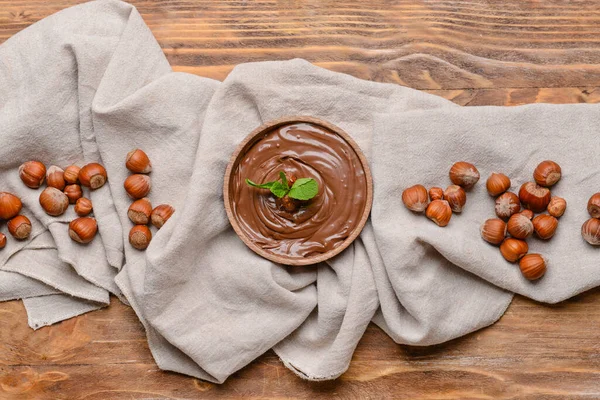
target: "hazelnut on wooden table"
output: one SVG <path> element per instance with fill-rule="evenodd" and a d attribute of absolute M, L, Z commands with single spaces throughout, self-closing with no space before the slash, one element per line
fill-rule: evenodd
<path fill-rule="evenodd" d="M 422 212 L 426 210 L 428 203 L 429 205 L 428 193 L 426 189 L 423 185 L 415 185 L 405 189 L 402 193 L 402 200 L 405 206 L 410 210 L 416 212 Z"/>
<path fill-rule="evenodd" d="M 0 192 L 0 220 L 7 220 L 11 219 L 17 215 L 21 211 L 22 207 L 22 203 L 20 199 L 16 196 L 10 193 L 4 192 Z"/>
<path fill-rule="evenodd" d="M 473 164 L 464 161 L 460 161 L 455 163 L 451 168 L 449 174 L 450 180 L 456 185 L 458 185 L 466 189 L 472 188 L 478 181 L 480 177 L 479 171 L 477 169 Z"/>
<path fill-rule="evenodd" d="M 25 216 L 19 215 L 8 221 L 7 225 L 9 232 L 15 239 L 22 240 L 26 239 L 29 237 L 32 228 L 30 220 Z"/>
<path fill-rule="evenodd" d="M 36 161 L 28 161 L 21 165 L 19 169 L 19 175 L 21 179 L 26 186 L 30 188 L 35 189 L 39 188 L 43 183 L 46 177 L 46 169 L 43 163 Z"/>

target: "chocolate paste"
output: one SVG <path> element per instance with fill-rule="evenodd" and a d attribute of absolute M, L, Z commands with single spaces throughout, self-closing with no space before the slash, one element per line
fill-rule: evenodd
<path fill-rule="evenodd" d="M 307 258 L 327 252 L 341 245 L 359 223 L 367 203 L 367 180 L 360 160 L 352 147 L 339 135 L 323 127 L 308 123 L 295 123 L 274 128 L 253 144 L 247 152 L 239 158 L 239 162 L 232 174 L 230 189 L 232 211 L 242 231 L 260 247 L 275 254 L 296 258 Z M 258 183 L 278 180 L 280 171 L 298 178 L 314 178 L 319 184 L 319 194 L 304 204 L 297 210 L 291 213 L 284 210 L 275 196 L 268 190 L 248 186 L 245 182 L 246 178 Z"/>

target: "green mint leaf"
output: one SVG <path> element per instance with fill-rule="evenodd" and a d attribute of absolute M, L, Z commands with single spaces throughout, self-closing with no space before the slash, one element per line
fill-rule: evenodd
<path fill-rule="evenodd" d="M 245 179 L 246 183 L 251 186 L 264 189 L 271 189 L 271 187 L 276 183 L 280 183 L 275 181 L 273 182 L 269 182 L 262 184 L 258 184 L 248 179 Z"/>
<path fill-rule="evenodd" d="M 286 187 L 290 187 L 289 186 L 286 176 L 284 172 L 280 171 L 279 175 L 281 180 Z"/>
<path fill-rule="evenodd" d="M 311 199 L 317 195 L 319 190 L 317 181 L 312 178 L 300 178 L 295 181 L 292 187 L 289 191 L 289 197 L 299 200 L 307 200 Z"/>
<path fill-rule="evenodd" d="M 273 184 L 270 188 L 271 192 L 276 196 L 280 198 L 285 197 L 283 196 L 287 195 L 290 190 L 287 184 L 282 183 L 282 182 L 277 181 L 273 183 Z"/>

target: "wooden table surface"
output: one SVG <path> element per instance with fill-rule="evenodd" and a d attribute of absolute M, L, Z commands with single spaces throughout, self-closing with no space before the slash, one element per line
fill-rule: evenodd
<path fill-rule="evenodd" d="M 320 66 L 371 80 L 396 83 L 439 95 L 462 105 L 515 105 L 536 102 L 567 103 L 599 101 L 600 93 L 600 1 L 485 0 L 373 0 L 236 0 L 232 1 L 143 0 L 133 1 L 154 33 L 174 69 L 223 80 L 236 64 L 252 61 L 304 58 Z M 498 324 L 443 345 L 421 348 L 397 345 L 374 325 L 370 326 L 356 351 L 349 371 L 336 381 L 316 383 L 301 380 L 286 369 L 270 351 L 219 386 L 185 376 L 158 371 L 149 352 L 143 330 L 131 309 L 114 300 L 110 307 L 34 332 L 28 328 L 24 308 L 19 301 L 0 303 L 0 399 L 75 399 L 202 398 L 318 398 L 477 399 L 600 398 L 600 290 L 593 290 L 555 306 L 542 305 L 518 296 Z M 40 19 L 79 1 L 61 0 L 0 0 L 0 42 Z"/>

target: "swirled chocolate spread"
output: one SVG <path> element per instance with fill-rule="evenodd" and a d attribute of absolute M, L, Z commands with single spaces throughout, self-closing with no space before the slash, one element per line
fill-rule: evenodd
<path fill-rule="evenodd" d="M 329 251 L 341 245 L 359 223 L 367 203 L 367 179 L 361 162 L 354 150 L 344 138 L 323 127 L 309 123 L 294 123 L 274 128 L 257 141 L 242 155 L 230 181 L 230 194 L 232 211 L 242 231 L 255 243 L 266 251 L 293 258 L 309 258 Z M 282 170 L 288 177 L 313 178 L 318 182 L 319 192 L 313 199 L 300 203 L 296 209 L 288 211 L 281 201 L 267 189 L 251 187 L 244 182 L 246 178 L 258 183 L 277 181 Z"/>

